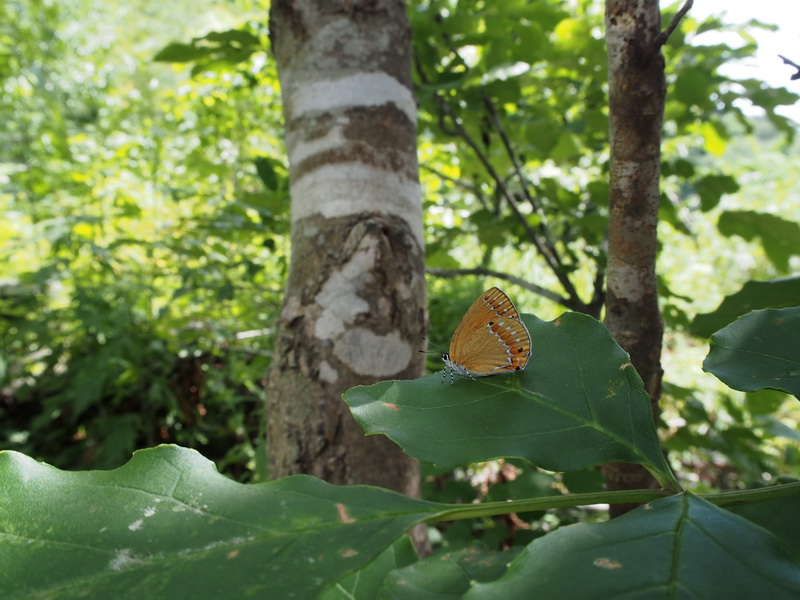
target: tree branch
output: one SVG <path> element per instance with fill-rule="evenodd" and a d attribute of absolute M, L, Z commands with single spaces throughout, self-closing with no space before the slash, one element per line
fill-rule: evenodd
<path fill-rule="evenodd" d="M 556 257 L 557 255 L 553 241 L 549 235 L 549 230 L 547 226 L 547 218 L 541 205 L 530 193 L 529 188 L 529 182 L 524 174 L 516 152 L 515 152 L 494 104 L 489 97 L 482 93 L 482 99 L 492 122 L 499 135 L 507 154 L 511 160 L 516 175 L 519 180 L 521 189 L 523 194 L 541 220 L 540 229 L 551 251 Z"/>
<path fill-rule="evenodd" d="M 669 26 L 657 36 L 656 41 L 657 48 L 663 46 L 679 24 L 682 19 L 693 6 L 693 0 L 687 0 L 672 20 Z"/>
<path fill-rule="evenodd" d="M 605 267 L 601 265 L 598 260 L 597 269 L 593 284 L 593 292 L 592 297 L 587 307 L 587 314 L 599 320 L 601 310 L 605 302 L 606 293 L 605 292 Z"/>
<path fill-rule="evenodd" d="M 477 144 L 466 130 L 461 122 L 455 115 L 446 100 L 437 94 L 435 97 L 439 103 L 441 108 L 453 125 L 459 137 L 464 140 L 473 151 L 490 176 L 495 182 L 504 199 L 512 212 L 524 228 L 528 237 L 535 246 L 570 297 L 569 306 L 584 306 L 569 278 L 561 267 L 561 262 L 557 254 L 552 252 L 546 241 L 534 230 L 520 211 L 502 179 L 486 156 L 480 149 Z"/>
<path fill-rule="evenodd" d="M 426 272 L 431 275 L 444 278 L 453 278 L 466 275 L 473 275 L 487 277 L 492 277 L 512 283 L 553 301 L 571 310 L 580 310 L 581 306 L 576 306 L 572 299 L 564 297 L 553 291 L 534 284 L 515 276 L 482 267 L 463 269 L 443 269 L 426 267 Z"/>

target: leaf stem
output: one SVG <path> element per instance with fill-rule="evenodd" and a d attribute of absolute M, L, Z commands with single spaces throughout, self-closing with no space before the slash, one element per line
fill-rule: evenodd
<path fill-rule="evenodd" d="M 636 503 L 643 504 L 674 495 L 673 492 L 665 490 L 623 490 L 614 491 L 542 497 L 511 501 L 461 505 L 446 505 L 450 508 L 427 520 L 427 523 L 443 522 L 470 518 L 485 517 L 514 513 L 519 513 L 597 504 Z M 699 497 L 718 506 L 728 506 L 796 496 L 800 496 L 800 481 L 755 489 L 733 491 L 710 494 L 698 494 Z"/>

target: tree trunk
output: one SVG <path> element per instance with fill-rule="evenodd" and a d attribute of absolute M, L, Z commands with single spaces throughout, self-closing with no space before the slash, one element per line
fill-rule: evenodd
<path fill-rule="evenodd" d="M 651 399 L 654 418 L 658 420 L 662 370 L 660 364 L 663 324 L 659 310 L 655 264 L 657 252 L 657 225 L 660 194 L 660 150 L 665 94 L 664 63 L 661 53 L 661 19 L 657 0 L 607 0 L 605 14 L 609 72 L 610 116 L 610 200 L 606 311 L 606 324 L 614 339 L 630 354 L 632 363 L 644 380 L 645 388 Z M 609 490 L 655 488 L 656 480 L 641 465 L 614 463 L 603 467 Z M 630 510 L 633 506 L 617 505 L 612 508 L 612 516 Z"/>
<path fill-rule="evenodd" d="M 275 351 L 267 382 L 267 426 L 270 472 L 273 479 L 304 472 L 337 484 L 366 483 L 390 488 L 411 495 L 419 495 L 419 465 L 384 436 L 365 437 L 340 396 L 347 388 L 390 378 L 415 378 L 423 372 L 424 356 L 417 351 L 427 323 L 423 255 L 422 211 L 416 154 L 416 108 L 410 74 L 410 28 L 401 0 L 273 0 L 270 13 L 270 35 L 280 77 L 291 185 L 292 259 L 277 331 Z"/>

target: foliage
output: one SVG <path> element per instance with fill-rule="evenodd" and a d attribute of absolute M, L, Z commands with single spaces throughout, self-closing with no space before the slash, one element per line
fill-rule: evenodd
<path fill-rule="evenodd" d="M 138 453 L 130 464 L 108 473 L 61 473 L 10 452 L 0 455 L 4 512 L 3 564 L 54 564 L 66 571 L 3 571 L 22 598 L 49 594 L 47 585 L 136 590 L 149 597 L 179 571 L 197 578 L 199 597 L 220 595 L 205 578 L 224 562 L 229 591 L 293 584 L 288 591 L 327 590 L 325 598 L 399 596 L 486 594 L 561 573 L 575 582 L 574 597 L 587 597 L 583 582 L 603 582 L 618 596 L 633 571 L 653 586 L 664 585 L 664 572 L 639 570 L 641 527 L 660 532 L 665 543 L 652 549 L 672 585 L 720 585 L 739 546 L 757 548 L 743 558 L 760 587 L 780 581 L 794 591 L 797 531 L 796 484 L 770 485 L 798 475 L 796 399 L 770 389 L 740 394 L 701 378 L 702 339 L 753 309 L 796 306 L 797 224 L 797 182 L 792 178 L 794 126 L 774 110 L 798 98 L 785 90 L 720 74 L 719 67 L 754 52 L 749 27 L 691 20 L 691 12 L 664 47 L 668 88 L 662 171 L 661 241 L 662 307 L 668 327 L 667 366 L 662 437 L 681 485 L 694 491 L 740 490 L 706 496 L 604 495 L 596 465 L 623 414 L 586 428 L 602 444 L 564 450 L 569 437 L 543 428 L 554 415 L 575 422 L 578 399 L 541 388 L 549 380 L 576 386 L 586 364 L 594 412 L 609 381 L 619 382 L 634 415 L 643 414 L 636 376 L 606 367 L 625 364 L 597 323 L 574 313 L 563 316 L 572 335 L 584 324 L 599 336 L 569 353 L 554 324 L 531 318 L 538 353 L 522 377 L 442 385 L 438 377 L 350 392 L 366 401 L 354 410 L 369 431 L 391 430 L 411 452 L 432 453 L 434 436 L 451 437 L 447 469 L 426 467 L 425 496 L 436 503 L 405 504 L 388 492 L 367 489 L 339 490 L 303 477 L 249 488 L 226 482 L 195 455 L 169 447 Z M 215 13 L 214 31 L 206 24 L 210 3 L 116 5 L 79 0 L 69 3 L 11 1 L 0 6 L 0 113 L 6 126 L 0 144 L 0 352 L 0 445 L 66 468 L 111 468 L 122 464 L 132 449 L 168 441 L 199 449 L 235 479 L 264 478 L 260 379 L 269 362 L 270 334 L 287 261 L 288 181 L 280 150 L 278 90 L 260 3 L 236 2 L 237 15 Z M 408 4 L 414 31 L 422 172 L 431 285 L 431 338 L 442 343 L 485 282 L 469 276 L 494 277 L 530 291 L 517 302 L 550 319 L 568 309 L 600 316 L 608 207 L 605 66 L 601 3 L 422 0 Z M 401 531 L 425 520 L 440 555 L 418 561 Z M 272 522 L 266 497 L 288 497 L 299 489 L 318 495 L 313 516 L 304 500 L 291 503 L 286 522 Z M 654 429 L 643 440 L 625 440 L 621 447 L 671 481 L 653 450 Z M 286 541 L 280 577 L 243 558 Z M 653 501 L 613 524 L 586 504 Z M 407 424 L 369 394 L 392 393 L 392 405 L 427 402 Z M 352 502 L 372 525 L 400 521 L 370 537 L 346 520 Z M 525 429 L 515 444 L 466 444 L 456 440 L 492 426 L 485 438 L 508 443 L 511 426 Z M 744 45 L 702 45 L 704 31 L 737 32 Z M 698 557 L 679 548 L 704 547 L 714 539 L 723 547 Z M 358 541 L 358 555 L 335 554 L 340 540 Z M 743 101 L 762 107 L 766 118 L 756 121 L 743 112 Z M 333 552 L 336 560 L 320 565 L 308 546 Z M 127 29 L 116 9 L 131 11 L 140 27 Z M 65 541 L 81 545 L 87 554 L 69 554 L 59 550 Z M 591 562 L 574 564 L 599 535 Z M 108 519 L 108 538 L 98 539 L 98 518 Z M 160 500 L 184 512 L 149 511 Z M 257 526 L 254 541 L 240 540 L 242 530 Z M 729 354 L 735 372 L 750 364 Z M 510 453 L 559 472 L 541 471 Z M 169 486 L 180 478 L 188 497 Z M 488 404 L 482 394 L 488 386 L 497 396 Z"/>
<path fill-rule="evenodd" d="M 0 452 L 0 500 L 5 507 L 0 526 L 5 536 L 0 548 L 3 563 L 16 567 L 4 570 L 3 588 L 16 599 L 57 591 L 60 598 L 99 596 L 151 597 L 155 588 L 179 597 L 207 598 L 252 593 L 305 597 L 408 598 L 431 597 L 526 598 L 535 592 L 544 597 L 617 597 L 636 591 L 640 597 L 731 595 L 755 596 L 767 590 L 771 598 L 790 598 L 800 594 L 800 566 L 792 555 L 800 514 L 796 508 L 800 482 L 700 498 L 690 493 L 649 490 L 556 495 L 473 505 L 449 505 L 412 499 L 386 490 L 360 486 L 336 487 L 303 475 L 264 484 L 240 485 L 221 476 L 195 452 L 164 446 L 137 453 L 129 464 L 110 472 L 64 473 L 13 452 Z M 645 505 L 616 520 L 557 529 L 533 540 L 520 551 L 499 552 L 480 546 L 417 561 L 401 537 L 413 523 L 457 520 L 475 516 L 504 515 L 604 501 L 648 501 Z M 421 393 L 410 382 L 394 381 L 352 390 L 345 396 L 368 431 L 379 431 L 390 413 L 411 411 L 411 422 L 403 433 L 405 451 L 424 458 L 441 451 L 438 437 L 412 420 Z M 645 394 L 609 394 L 601 386 L 617 368 L 610 363 L 600 370 L 586 372 L 573 391 L 593 410 L 609 441 L 615 441 L 615 430 L 625 430 L 636 405 L 646 413 L 650 405 Z M 449 398 L 442 408 L 458 411 L 480 402 L 513 419 L 515 404 L 550 402 L 534 378 L 519 380 L 506 376 L 480 387 L 468 378 L 459 379 L 460 396 Z M 589 435 L 563 436 L 550 442 L 559 452 L 535 451 L 528 457 L 558 470 L 598 463 L 609 445 Z M 435 421 L 439 436 L 458 435 L 461 427 L 484 428 L 484 440 L 519 437 L 504 424 L 472 412 L 459 423 Z M 450 443 L 453 462 L 492 458 L 497 450 L 470 441 Z M 644 420 L 652 435 L 631 440 L 631 448 L 657 473 L 664 458 L 645 458 L 656 432 L 652 422 Z M 562 317 L 568 335 L 599 335 L 601 324 L 590 325 L 588 316 Z M 529 439 L 548 436 L 548 423 L 524 422 Z M 749 513 L 741 508 L 762 503 L 784 515 L 780 522 L 767 518 L 763 510 Z M 747 359 L 734 353 L 723 359 L 734 368 L 745 366 Z M 54 560 L 58 567 L 43 574 L 32 566 Z M 778 373 L 785 367 L 775 358 L 765 365 Z M 602 404 L 614 405 L 617 410 L 599 410 Z M 580 366 L 567 356 L 560 358 L 569 365 Z M 724 509 L 733 505 L 744 517 Z M 64 555 L 63 544 L 72 546 L 68 557 Z"/>
<path fill-rule="evenodd" d="M 800 307 L 760 310 L 747 314 L 714 334 L 711 339 L 711 349 L 703 368 L 712 373 L 731 387 L 745 391 L 754 391 L 765 388 L 780 390 L 800 397 L 800 358 L 798 354 L 796 340 L 800 338 Z"/>
<path fill-rule="evenodd" d="M 600 3 L 581 1 L 568 13 L 563 3 L 514 3 L 499 10 L 494 4 L 476 1 L 432 0 L 416 4 L 410 12 L 414 30 L 427 223 L 430 242 L 428 262 L 436 276 L 492 273 L 539 294 L 543 310 L 554 311 L 553 303 L 597 317 L 602 306 L 608 202 L 607 180 L 608 130 L 605 93 L 606 63 Z M 715 160 L 739 134 L 755 129 L 740 107 L 744 98 L 763 108 L 769 120 L 790 138 L 795 131 L 788 120 L 774 112 L 778 105 L 795 102 L 797 96 L 754 80 L 739 81 L 719 74 L 720 65 L 753 53 L 754 41 L 744 28 L 727 27 L 715 18 L 703 23 L 686 17 L 664 48 L 668 88 L 663 151 L 664 194 L 660 218 L 673 236 L 679 232 L 694 237 L 700 234 L 691 213 L 714 213 L 741 185 L 733 172 L 725 172 L 722 161 Z M 740 48 L 692 43 L 709 29 L 737 32 L 744 42 Z M 671 324 L 685 324 L 690 320 L 680 296 L 675 297 L 666 285 L 663 299 Z M 788 231 L 764 243 L 782 247 L 778 269 L 787 270 L 786 254 L 793 238 Z M 671 20 L 678 4 L 665 11 L 664 22 Z M 749 238 L 755 219 L 744 226 Z M 522 255 L 508 251 L 509 246 L 521 250 Z"/>
<path fill-rule="evenodd" d="M 607 110 L 604 90 L 606 63 L 600 2 L 514 4 L 501 8 L 486 2 L 433 0 L 414 4 L 409 12 L 414 27 L 422 162 L 429 268 L 432 275 L 431 338 L 443 346 L 464 308 L 449 299 L 474 296 L 486 286 L 485 281 L 463 281 L 468 275 L 497 278 L 531 292 L 522 301 L 552 319 L 565 307 L 599 317 L 604 294 L 605 236 L 608 209 L 607 170 Z M 667 445 L 698 478 L 694 485 L 715 487 L 772 477 L 785 468 L 797 474 L 798 457 L 786 448 L 786 430 L 798 421 L 794 410 L 780 411 L 775 423 L 758 407 L 763 401 L 733 394 L 702 378 L 693 355 L 703 348 L 686 333 L 703 338 L 754 307 L 779 307 L 797 304 L 788 275 L 797 259 L 797 186 L 779 177 L 790 169 L 795 126 L 774 109 L 797 101 L 797 95 L 751 80 L 721 74 L 719 67 L 752 54 L 756 42 L 747 29 L 766 26 L 755 21 L 736 27 L 714 18 L 699 23 L 689 11 L 665 46 L 667 98 L 662 156 L 663 189 L 659 233 L 662 243 L 659 265 L 662 312 L 667 326 L 667 361 L 663 401 Z M 730 303 L 713 312 L 713 321 L 695 314 L 712 312 L 715 301 L 743 286 L 747 293 L 732 313 Z M 725 31 L 740 36 L 740 47 L 704 43 L 704 32 Z M 765 118 L 756 121 L 742 108 L 749 104 L 763 108 Z M 665 9 L 662 22 L 669 23 L 680 4 Z"/>
<path fill-rule="evenodd" d="M 795 276 L 771 281 L 748 281 L 739 291 L 725 298 L 722 304 L 712 313 L 698 315 L 691 324 L 691 330 L 694 335 L 705 337 L 710 337 L 712 333 L 750 311 L 759 308 L 782 308 L 794 305 L 800 297 L 800 277 Z"/>
<path fill-rule="evenodd" d="M 35 542 L 17 545 L 11 542 L 1 550 L 6 568 L 1 575 L 5 597 L 29 597 L 38 591 L 56 593 L 59 598 L 98 597 L 146 598 L 158 593 L 176 598 L 209 598 L 253 594 L 308 598 L 346 573 L 363 567 L 414 523 L 437 511 L 438 506 L 378 488 L 336 487 L 303 475 L 261 485 L 241 485 L 219 475 L 208 461 L 194 452 L 169 445 L 137 453 L 131 461 L 117 470 L 66 474 L 16 453 L 2 453 L 2 531 Z M 35 563 L 48 565 L 63 543 L 75 545 L 69 559 L 57 561 L 58 569 L 31 569 Z M 71 531 L 51 537 L 65 523 Z M 24 511 L 30 518 L 17 520 Z"/>
<path fill-rule="evenodd" d="M 284 236 L 288 231 L 286 171 L 276 159 L 278 114 L 268 107 L 276 74 L 264 61 L 265 50 L 235 60 L 214 54 L 186 81 L 173 68 L 150 62 L 120 31 L 111 63 L 120 67 L 92 75 L 93 61 L 101 62 L 104 6 L 80 2 L 61 9 L 58 4 L 11 3 L 15 18 L 4 22 L 8 39 L 18 40 L 5 71 L 3 119 L 10 124 L 9 141 L 3 145 L 2 209 L 14 218 L 5 222 L 0 252 L 7 267 L 0 282 L 1 348 L 6 370 L 0 416 L 2 444 L 64 466 L 113 467 L 123 463 L 133 449 L 167 440 L 201 448 L 237 477 L 251 478 L 263 453 L 260 385 L 271 345 L 270 331 L 286 261 Z M 240 35 L 266 43 L 263 23 L 245 21 L 254 30 Z M 97 24 L 75 31 L 69 19 L 92 20 Z M 39 44 L 53 30 L 60 32 L 52 44 Z M 73 49 L 82 47 L 91 60 L 83 61 Z"/>

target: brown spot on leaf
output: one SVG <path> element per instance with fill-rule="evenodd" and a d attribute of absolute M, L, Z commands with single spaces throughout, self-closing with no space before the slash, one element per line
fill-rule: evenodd
<path fill-rule="evenodd" d="M 598 558 L 593 562 L 594 566 L 606 569 L 611 570 L 622 568 L 622 564 L 607 558 Z"/>
<path fill-rule="evenodd" d="M 341 522 L 346 524 L 355 522 L 357 520 L 350 516 L 345 505 L 341 503 L 337 503 L 336 507 L 339 518 Z"/>

